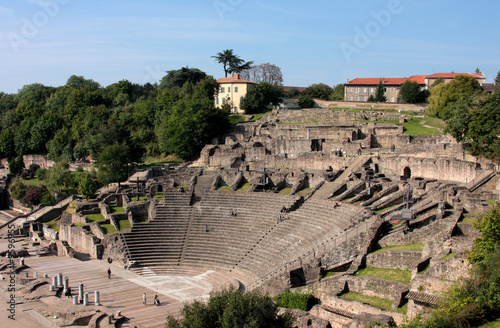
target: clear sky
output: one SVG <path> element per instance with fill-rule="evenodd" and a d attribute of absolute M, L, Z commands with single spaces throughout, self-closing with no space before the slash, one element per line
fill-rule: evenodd
<path fill-rule="evenodd" d="M 478 66 L 485 74 L 488 82 L 492 82 L 500 68 L 500 18 L 500 0 L 473 1 L 457 0 L 317 0 L 313 1 L 253 0 L 145 0 L 141 1 L 111 0 L 0 0 L 0 91 L 14 93 L 24 85 L 37 82 L 53 86 L 64 85 L 71 75 L 80 75 L 98 82 L 104 86 L 125 79 L 135 83 L 156 82 L 168 71 L 186 66 L 200 69 L 217 78 L 224 76 L 222 66 L 210 57 L 225 49 L 231 49 L 244 60 L 252 60 L 258 64 L 267 62 L 281 67 L 285 86 L 307 86 L 314 83 L 338 84 L 357 77 L 400 77 L 437 72 L 473 72 Z"/>

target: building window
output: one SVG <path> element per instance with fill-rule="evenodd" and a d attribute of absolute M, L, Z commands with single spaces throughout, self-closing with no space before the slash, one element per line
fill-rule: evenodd
<path fill-rule="evenodd" d="M 393 88 L 391 88 L 391 92 L 394 92 L 395 89 Z"/>
<path fill-rule="evenodd" d="M 363 96 L 363 101 L 367 101 L 367 96 L 365 96 L 367 95 Z"/>
<path fill-rule="evenodd" d="M 243 96 L 241 96 L 240 99 L 240 104 L 243 98 Z"/>
<path fill-rule="evenodd" d="M 234 87 L 234 92 L 237 93 L 238 91 L 238 87 Z"/>
<path fill-rule="evenodd" d="M 391 96 L 391 102 L 394 102 L 394 96 Z"/>
<path fill-rule="evenodd" d="M 356 101 L 359 101 L 359 96 L 356 96 Z"/>
<path fill-rule="evenodd" d="M 225 98 L 222 98 L 222 104 L 225 104 Z"/>
<path fill-rule="evenodd" d="M 228 87 L 228 91 L 226 92 L 230 93 L 231 91 L 230 92 L 231 88 L 232 87 Z"/>
<path fill-rule="evenodd" d="M 217 96 L 216 101 L 216 105 L 219 105 L 219 99 Z"/>
<path fill-rule="evenodd" d="M 370 92 L 373 93 L 374 91 L 374 89 L 372 88 L 370 88 Z"/>
<path fill-rule="evenodd" d="M 355 91 L 353 92 L 358 93 L 359 91 L 359 87 L 355 87 Z"/>
<path fill-rule="evenodd" d="M 353 101 L 353 97 L 351 96 L 349 96 L 349 101 Z"/>
<path fill-rule="evenodd" d="M 220 91 L 221 93 L 225 93 L 225 87 L 221 87 Z"/>
<path fill-rule="evenodd" d="M 363 91 L 365 94 L 367 92 L 367 88 L 364 88 Z"/>

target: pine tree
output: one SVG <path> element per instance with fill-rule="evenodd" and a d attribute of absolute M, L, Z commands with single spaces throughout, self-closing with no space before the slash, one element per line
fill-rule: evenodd
<path fill-rule="evenodd" d="M 386 102 L 387 100 L 386 96 L 384 95 L 385 91 L 383 80 L 380 80 L 379 84 L 377 85 L 375 99 L 378 102 Z"/>

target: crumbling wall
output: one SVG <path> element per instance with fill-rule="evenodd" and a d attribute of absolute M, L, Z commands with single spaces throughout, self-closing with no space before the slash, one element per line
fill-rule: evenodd
<path fill-rule="evenodd" d="M 99 239 L 88 231 L 80 227 L 71 226 L 67 225 L 61 225 L 59 233 L 59 239 L 63 241 L 67 241 L 70 246 L 77 251 L 80 252 L 89 254 L 92 258 L 101 259 L 102 257 L 103 248 Z"/>

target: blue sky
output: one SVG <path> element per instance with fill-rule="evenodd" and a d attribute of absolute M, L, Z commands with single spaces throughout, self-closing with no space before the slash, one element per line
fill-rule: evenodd
<path fill-rule="evenodd" d="M 217 78 L 223 75 L 222 65 L 215 63 L 211 56 L 225 49 L 233 49 L 243 60 L 252 60 L 258 64 L 268 62 L 281 67 L 285 85 L 306 86 L 315 83 L 338 84 L 357 77 L 400 77 L 437 72 L 472 72 L 478 67 L 484 71 L 488 82 L 492 82 L 500 68 L 500 21 L 498 17 L 500 1 L 379 0 L 351 1 L 332 0 L 302 1 L 226 0 L 146 0 L 142 1 L 92 0 L 0 0 L 0 91 L 14 93 L 24 85 L 36 82 L 54 86 L 64 85 L 71 75 L 80 75 L 98 82 L 104 86 L 125 79 L 135 83 L 156 82 L 168 71 L 186 66 L 198 68 Z"/>

